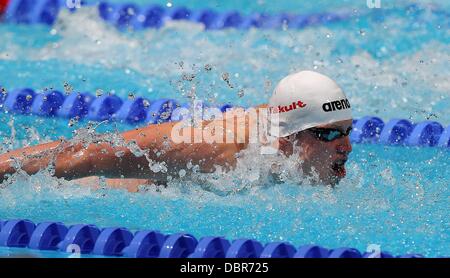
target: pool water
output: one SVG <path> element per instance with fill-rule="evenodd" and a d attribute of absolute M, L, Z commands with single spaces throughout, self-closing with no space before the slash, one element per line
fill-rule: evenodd
<path fill-rule="evenodd" d="M 375 114 L 383 119 L 404 118 L 415 121 L 434 120 L 446 126 L 450 123 L 450 77 L 448 65 L 450 58 L 449 13 L 446 1 L 430 1 L 413 9 L 405 9 L 409 1 L 399 2 L 381 9 L 368 9 L 363 1 L 315 1 L 314 5 L 297 1 L 283 1 L 278 4 L 254 1 L 249 5 L 243 1 L 233 2 L 234 7 L 212 1 L 209 7 L 219 10 L 237 9 L 249 13 L 253 11 L 297 11 L 303 13 L 344 10 L 352 14 L 348 21 L 298 30 L 239 30 L 203 31 L 201 25 L 190 22 L 173 22 L 159 30 L 151 29 L 134 33 L 121 33 L 98 18 L 95 8 L 85 8 L 73 14 L 62 13 L 54 27 L 0 24 L 0 84 L 6 88 L 30 87 L 35 89 L 54 88 L 62 91 L 67 83 L 74 91 L 111 92 L 126 98 L 130 93 L 152 99 L 170 97 L 186 103 L 195 97 L 213 104 L 230 103 L 247 106 L 266 102 L 278 80 L 288 73 L 303 69 L 318 70 L 336 79 L 348 95 L 356 118 Z M 108 189 L 92 190 L 61 179 L 52 178 L 47 170 L 30 177 L 19 172 L 12 181 L 0 184 L 0 219 L 26 218 L 36 222 L 51 220 L 67 224 L 92 223 L 100 227 L 123 226 L 133 230 L 154 229 L 166 233 L 186 231 L 196 236 L 222 235 L 230 239 L 246 237 L 263 241 L 289 241 L 296 246 L 313 243 L 330 248 L 350 246 L 363 251 L 372 243 L 394 254 L 419 253 L 428 256 L 449 256 L 449 225 L 450 151 L 442 148 L 416 148 L 361 144 L 354 146 L 347 169 L 347 177 L 334 189 L 322 186 L 309 186 L 307 180 L 298 185 L 298 177 L 288 175 L 284 184 L 276 184 L 264 178 L 264 163 L 247 157 L 238 168 L 230 174 L 199 175 L 196 180 L 176 179 L 167 188 L 137 193 Z M 88 127 L 87 120 L 70 125 L 67 119 L 51 119 L 0 112 L 1 151 L 51 141 L 63 136 L 69 138 L 78 130 Z M 101 124 L 97 132 L 118 132 L 133 128 L 127 124 Z M 190 8 L 205 8 L 204 1 L 189 1 Z M 32 253 L 41 256 L 68 256 L 62 253 Z M 17 253 L 11 249 L 0 249 L 0 256 Z M 229 74 L 231 86 L 222 79 L 224 72 Z"/>

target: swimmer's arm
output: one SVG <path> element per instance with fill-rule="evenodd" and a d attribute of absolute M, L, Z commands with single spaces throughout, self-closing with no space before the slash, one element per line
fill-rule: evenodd
<path fill-rule="evenodd" d="M 184 143 L 176 144 L 171 141 L 171 130 L 176 123 L 167 123 L 158 125 L 152 125 L 142 128 L 126 132 L 122 134 L 125 141 L 135 141 L 141 149 L 147 150 L 147 157 L 153 162 L 164 162 L 167 170 L 158 172 L 151 170 L 146 156 L 136 156 L 126 147 L 113 146 L 109 143 L 90 144 L 85 148 L 81 143 L 75 144 L 59 141 L 28 147 L 8 152 L 0 155 L 0 183 L 4 180 L 8 174 L 13 174 L 19 168 L 30 175 L 34 174 L 43 169 L 47 168 L 50 163 L 54 164 L 55 176 L 65 178 L 69 180 L 92 176 L 104 176 L 108 178 L 143 178 L 155 180 L 165 180 L 167 176 L 177 174 L 180 169 L 185 169 L 189 161 L 194 165 L 199 165 L 201 171 L 212 171 L 214 164 L 223 165 L 232 160 L 236 151 L 232 145 L 199 143 Z"/>
<path fill-rule="evenodd" d="M 242 143 L 235 140 L 231 142 L 226 141 L 224 132 L 224 143 L 174 143 L 171 138 L 172 129 L 177 123 L 163 123 L 165 124 L 152 125 L 123 133 L 123 137 L 127 142 L 134 141 L 142 149 L 147 150 L 147 156 L 136 156 L 126 147 L 111 146 L 109 143 L 91 144 L 86 148 L 81 144 L 67 145 L 67 142 L 58 141 L 13 151 L 0 155 L 0 182 L 4 180 L 6 175 L 16 172 L 13 158 L 20 162 L 20 168 L 31 175 L 45 168 L 53 161 L 55 168 L 55 176 L 70 179 L 75 179 L 90 176 L 103 176 L 111 178 L 148 178 L 154 180 L 164 180 L 169 175 L 177 175 L 180 169 L 186 169 L 188 163 L 199 166 L 201 172 L 210 172 L 214 170 L 216 165 L 222 165 L 225 169 L 235 166 L 235 154 L 246 147 L 247 143 Z M 150 169 L 148 159 L 155 162 L 163 162 L 167 171 L 155 171 Z M 248 124 L 246 124 L 246 137 L 244 142 L 248 142 Z M 225 127 L 227 126 L 226 120 L 217 120 Z M 237 124 L 231 133 L 237 134 Z M 191 130 L 191 134 L 195 134 L 193 127 L 185 127 Z"/>
<path fill-rule="evenodd" d="M 230 143 L 210 143 L 203 142 L 195 143 L 175 143 L 172 139 L 172 130 L 178 123 L 163 123 L 165 124 L 153 125 L 142 128 L 126 132 L 122 134 L 124 140 L 128 142 L 133 141 L 142 149 L 147 151 L 147 156 L 136 157 L 128 148 L 122 147 L 112 147 L 108 144 L 90 145 L 86 152 L 91 158 L 91 174 L 99 175 L 112 178 L 121 176 L 127 178 L 147 178 L 164 181 L 168 175 L 176 178 L 181 169 L 187 169 L 188 162 L 194 166 L 198 165 L 200 172 L 210 172 L 215 169 L 214 165 L 220 165 L 225 168 L 229 167 L 233 167 L 235 160 L 234 154 L 238 152 L 242 146 L 238 144 Z M 194 141 L 195 128 L 191 127 L 187 127 L 183 130 L 191 129 L 192 138 L 192 142 Z M 150 168 L 150 163 L 147 158 L 154 163 L 160 163 L 158 167 Z M 119 152 L 123 155 L 119 157 L 115 154 Z"/>
<path fill-rule="evenodd" d="M 250 117 L 232 116 L 227 118 L 202 123 L 203 128 L 219 127 L 215 130 L 221 130 L 222 140 L 218 142 L 208 143 L 204 138 L 196 141 L 194 137 L 203 131 L 198 128 L 188 127 L 182 128 L 183 134 L 190 130 L 192 143 L 180 143 L 174 142 L 173 130 L 180 126 L 181 122 L 159 124 L 129 131 L 122 134 L 124 140 L 128 142 L 133 141 L 142 149 L 147 150 L 147 158 L 145 156 L 137 157 L 127 148 L 114 148 L 107 144 L 94 145 L 89 147 L 87 153 L 91 158 L 91 174 L 100 175 L 107 177 L 146 178 L 163 181 L 170 175 L 176 178 L 181 169 L 187 169 L 187 163 L 198 167 L 200 172 L 213 172 L 216 165 L 220 165 L 225 171 L 234 167 L 236 163 L 236 154 L 248 146 L 250 133 Z M 156 163 L 162 162 L 163 171 L 154 171 L 149 166 L 148 159 Z M 233 134 L 232 139 L 227 138 L 227 134 Z M 118 152 L 123 154 L 119 157 L 114 154 Z M 262 105 L 258 107 L 263 109 L 267 105 Z M 238 130 L 238 126 L 244 128 Z"/>

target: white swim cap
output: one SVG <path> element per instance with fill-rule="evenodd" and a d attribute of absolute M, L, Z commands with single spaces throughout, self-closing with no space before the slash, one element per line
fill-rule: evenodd
<path fill-rule="evenodd" d="M 277 137 L 284 137 L 309 128 L 338 121 L 347 120 L 352 118 L 350 104 L 341 88 L 333 80 L 326 76 L 316 72 L 310 71 L 302 71 L 287 76 L 280 81 L 276 87 L 269 103 L 270 135 Z"/>

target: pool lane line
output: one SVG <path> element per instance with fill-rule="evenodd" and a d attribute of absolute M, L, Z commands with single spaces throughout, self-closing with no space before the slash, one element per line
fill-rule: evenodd
<path fill-rule="evenodd" d="M 26 219 L 0 220 L 0 246 L 6 247 L 27 248 L 41 250 L 50 250 L 69 253 L 80 256 L 84 254 L 106 256 L 140 258 L 395 258 L 392 254 L 378 248 L 370 248 L 365 252 L 361 252 L 357 249 L 345 247 L 330 249 L 314 244 L 303 245 L 297 248 L 289 242 L 272 242 L 265 244 L 253 239 L 243 238 L 230 241 L 221 236 L 207 236 L 199 239 L 188 233 L 165 234 L 154 230 L 146 230 L 133 232 L 123 227 L 115 227 L 101 228 L 91 224 L 78 224 L 67 226 L 60 222 L 47 221 L 36 224 Z M 423 258 L 421 254 L 404 254 L 396 258 Z"/>
<path fill-rule="evenodd" d="M 15 89 L 8 91 L 0 86 L 0 108 L 7 112 L 24 115 L 35 115 L 50 118 L 58 117 L 69 119 L 74 122 L 84 119 L 95 121 L 105 121 L 125 123 L 134 126 L 149 124 L 157 124 L 172 121 L 178 121 L 189 115 L 192 111 L 197 112 L 203 117 L 208 117 L 203 109 L 214 108 L 223 113 L 234 106 L 230 103 L 217 106 L 201 103 L 193 108 L 188 103 L 181 103 L 174 99 L 165 98 L 153 100 L 135 96 L 124 99 L 112 94 L 103 94 L 95 97 L 87 92 L 80 92 L 65 94 L 57 90 L 49 90 L 38 93 L 30 88 Z M 446 128 L 438 122 L 429 120 L 415 123 L 407 119 L 395 118 L 385 122 L 379 116 L 367 116 L 353 120 L 353 130 L 350 136 L 351 143 L 367 143 L 397 146 L 421 146 L 450 148 L 450 125 Z M 186 108 L 184 110 L 176 108 Z"/>
<path fill-rule="evenodd" d="M 274 14 L 255 12 L 247 15 L 237 11 L 231 11 L 219 12 L 213 9 L 193 10 L 183 6 L 169 7 L 158 5 L 138 5 L 131 3 L 121 4 L 104 1 L 93 3 L 77 0 L 70 1 L 62 0 L 2 0 L 6 6 L 4 18 L 6 22 L 28 24 L 42 24 L 53 25 L 62 9 L 66 9 L 73 13 L 83 6 L 96 6 L 100 18 L 122 30 L 142 30 L 148 28 L 159 28 L 163 26 L 169 21 L 176 21 L 181 20 L 195 22 L 203 24 L 206 30 L 218 30 L 233 28 L 245 30 L 250 28 L 271 29 L 299 29 L 311 26 L 319 26 L 351 20 L 361 16 L 369 16 L 377 21 L 383 21 L 387 16 L 406 11 L 413 15 L 423 12 L 417 4 L 411 4 L 405 7 L 393 9 L 340 10 L 332 12 L 322 12 L 306 14 L 291 12 L 285 12 Z M 430 11 L 445 16 L 449 15 L 437 7 L 430 7 Z"/>

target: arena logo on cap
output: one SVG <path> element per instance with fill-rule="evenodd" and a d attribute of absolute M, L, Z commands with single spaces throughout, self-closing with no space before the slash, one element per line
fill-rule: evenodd
<path fill-rule="evenodd" d="M 306 104 L 300 100 L 296 101 L 298 102 L 291 102 L 293 103 L 288 106 L 287 105 L 283 106 L 279 105 L 278 107 L 270 107 L 269 109 L 271 113 L 282 113 L 287 112 L 293 110 L 302 108 L 306 106 Z"/>
<path fill-rule="evenodd" d="M 340 100 L 329 102 L 323 104 L 322 107 L 325 112 L 331 112 L 331 111 L 347 109 L 351 108 L 350 104 L 348 100 L 349 99 L 343 99 L 341 100 Z"/>

